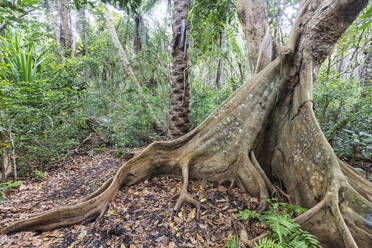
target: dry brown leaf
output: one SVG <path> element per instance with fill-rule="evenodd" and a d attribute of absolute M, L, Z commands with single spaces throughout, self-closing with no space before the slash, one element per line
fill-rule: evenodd
<path fill-rule="evenodd" d="M 202 236 L 197 233 L 197 239 L 202 243 L 206 242 L 205 241 Z"/>

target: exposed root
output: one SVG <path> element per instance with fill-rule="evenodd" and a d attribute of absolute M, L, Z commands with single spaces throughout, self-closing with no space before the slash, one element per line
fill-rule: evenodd
<path fill-rule="evenodd" d="M 240 233 L 241 241 L 244 245 L 245 245 L 249 247 L 255 247 L 255 243 L 264 238 L 270 236 L 272 232 L 271 231 L 267 231 L 263 233 L 257 237 L 254 238 L 250 240 L 247 239 L 247 234 L 245 230 L 243 229 L 242 228 Z"/>
<path fill-rule="evenodd" d="M 84 198 L 79 202 L 85 202 L 96 197 L 102 193 L 111 185 L 113 178 L 112 176 L 111 178 L 110 178 L 104 182 L 104 183 L 100 188 Z"/>
<path fill-rule="evenodd" d="M 360 233 L 364 236 L 371 240 L 372 240 L 372 223 L 365 223 L 365 219 L 358 214 L 353 211 L 350 207 L 343 207 L 342 206 L 341 211 L 348 226 Z M 366 226 L 366 224 L 368 228 L 361 228 Z"/>
<path fill-rule="evenodd" d="M 347 178 L 350 184 L 358 193 L 364 197 L 369 201 L 372 202 L 372 183 L 365 179 L 364 177 L 354 170 L 354 168 L 339 159 L 338 158 L 338 162 L 341 169 L 344 174 Z"/>
<path fill-rule="evenodd" d="M 200 202 L 192 198 L 192 197 L 188 192 L 187 190 L 189 181 L 189 168 L 187 164 L 185 164 L 182 168 L 183 183 L 182 190 L 174 196 L 172 198 L 179 196 L 179 197 L 176 204 L 174 208 L 174 211 L 178 212 L 182 205 L 186 202 L 191 204 L 195 206 L 196 208 L 196 220 L 200 219 L 199 218 L 200 212 Z"/>
<path fill-rule="evenodd" d="M 300 215 L 293 219 L 293 222 L 300 224 L 300 225 L 305 223 L 309 220 L 316 214 L 322 210 L 328 203 L 329 199 L 331 198 L 333 194 L 331 192 L 327 192 L 324 198 L 318 203 L 313 207 L 304 213 Z"/>
<path fill-rule="evenodd" d="M 251 153 L 251 159 L 252 163 L 256 169 L 257 169 L 261 176 L 264 180 L 267 187 L 271 193 L 272 194 L 278 192 L 288 200 L 288 202 L 292 204 L 291 196 L 287 194 L 281 189 L 272 183 L 268 177 L 267 176 L 265 172 L 262 168 L 257 160 L 253 151 Z"/>
<path fill-rule="evenodd" d="M 358 246 L 355 241 L 349 229 L 346 224 L 339 207 L 339 203 L 338 194 L 332 197 L 331 206 L 330 206 L 334 217 L 335 223 L 343 239 L 345 246 L 349 248 L 358 248 Z"/>
<path fill-rule="evenodd" d="M 264 178 L 246 153 L 242 153 L 240 157 L 242 161 L 241 160 L 242 165 L 238 172 L 239 177 L 238 178 L 242 185 L 241 187 L 247 192 L 254 196 L 259 196 L 259 204 L 257 212 L 262 212 L 266 209 L 268 204 L 266 200 L 269 196 L 269 191 Z"/>
<path fill-rule="evenodd" d="M 166 150 L 170 146 L 174 145 L 175 142 L 158 142 L 151 145 L 140 154 L 127 162 L 119 169 L 114 177 L 109 179 L 97 190 L 79 202 L 66 207 L 54 209 L 38 214 L 36 214 L 27 219 L 18 221 L 5 228 L 0 232 L 7 233 L 25 230 L 49 230 L 63 226 L 75 224 L 87 219 L 94 218 L 98 216 L 102 217 L 105 213 L 110 202 L 114 198 L 122 184 L 132 184 L 152 175 L 156 169 L 161 170 L 165 170 L 170 172 L 174 172 L 174 166 L 172 166 L 167 163 L 165 158 L 169 156 L 169 151 L 163 151 L 159 148 Z M 165 162 L 162 167 L 154 166 L 152 159 L 156 158 Z M 182 143 L 182 140 L 177 141 Z"/>

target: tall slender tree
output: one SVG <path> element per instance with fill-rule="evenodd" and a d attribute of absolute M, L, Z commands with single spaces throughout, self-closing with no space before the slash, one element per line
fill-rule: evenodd
<path fill-rule="evenodd" d="M 72 54 L 72 33 L 71 24 L 69 20 L 70 12 L 70 5 L 69 0 L 60 0 L 61 6 L 60 12 L 61 14 L 62 35 L 61 35 L 65 49 L 66 49 L 65 54 L 66 57 L 70 57 Z"/>
<path fill-rule="evenodd" d="M 189 96 L 188 69 L 188 61 L 187 57 L 188 47 L 188 20 L 187 20 L 189 5 L 189 0 L 173 0 L 172 23 L 172 30 L 173 34 L 172 47 L 172 55 L 173 59 L 172 66 L 171 97 L 170 102 L 170 114 L 168 130 L 168 136 L 171 138 L 177 138 L 189 132 L 191 126 L 190 119 Z"/>
<path fill-rule="evenodd" d="M 78 19 L 79 25 L 78 24 L 79 28 L 80 36 L 82 42 L 83 48 L 83 54 L 86 55 L 87 51 L 87 41 L 89 30 L 89 24 L 87 18 L 87 10 L 86 6 L 81 6 L 78 13 L 79 17 L 79 21 Z"/>
<path fill-rule="evenodd" d="M 142 20 L 142 16 L 140 12 L 140 10 L 139 9 L 135 17 L 135 22 L 134 39 L 134 48 L 136 53 L 137 53 L 142 50 L 142 45 L 140 33 L 140 27 Z"/>
<path fill-rule="evenodd" d="M 123 48 L 117 35 L 115 27 L 111 17 L 110 11 L 109 10 L 107 6 L 105 9 L 105 13 L 108 30 L 109 30 L 111 38 L 117 50 L 118 50 L 119 56 L 124 68 L 128 75 L 131 79 L 135 87 L 143 102 L 158 128 L 161 127 L 161 123 L 159 121 L 157 117 L 154 113 L 151 106 L 148 101 L 143 91 L 140 83 L 135 75 L 130 63 Z"/>

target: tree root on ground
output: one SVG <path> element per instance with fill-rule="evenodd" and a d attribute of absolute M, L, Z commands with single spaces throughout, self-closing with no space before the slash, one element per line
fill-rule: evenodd
<path fill-rule="evenodd" d="M 326 218 L 327 214 L 331 214 L 333 220 L 343 240 L 345 247 L 350 248 L 358 248 L 358 244 L 359 238 L 363 238 L 363 244 L 368 243 L 368 241 L 372 240 L 372 203 L 361 195 L 352 187 L 347 183 L 334 184 L 331 188 L 325 195 L 321 201 L 304 213 L 292 219 L 292 221 L 306 227 L 306 224 L 311 223 L 312 219 L 317 215 L 320 214 Z M 272 232 L 268 231 L 253 239 L 249 240 L 247 233 L 243 224 L 239 223 L 240 242 L 244 245 L 251 247 L 254 247 L 256 242 L 263 238 L 270 236 Z M 370 187 L 366 192 L 370 193 L 371 189 Z M 354 202 L 355 206 L 347 202 Z M 362 204 L 363 209 L 359 209 Z M 358 202 L 354 201 L 362 201 L 362 203 Z"/>
<path fill-rule="evenodd" d="M 188 192 L 187 187 L 188 189 L 189 177 L 189 168 L 187 164 L 186 164 L 183 166 L 182 167 L 183 185 L 181 191 L 171 198 L 179 197 L 176 204 L 174 208 L 174 211 L 178 212 L 181 207 L 183 204 L 183 203 L 187 202 L 195 206 L 196 208 L 196 220 L 200 219 L 199 218 L 200 212 L 200 202 L 192 198 L 192 197 Z"/>

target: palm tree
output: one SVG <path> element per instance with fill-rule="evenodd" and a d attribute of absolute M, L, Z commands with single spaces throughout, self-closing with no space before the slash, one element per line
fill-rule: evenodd
<path fill-rule="evenodd" d="M 172 46 L 172 52 L 173 62 L 172 66 L 171 89 L 170 112 L 170 116 L 168 130 L 168 138 L 177 138 L 189 132 L 191 126 L 190 121 L 189 96 L 188 73 L 187 56 L 188 42 L 187 38 L 188 28 L 188 23 L 187 19 L 189 6 L 189 0 L 174 0 L 173 5 L 172 28 L 173 35 Z"/>

